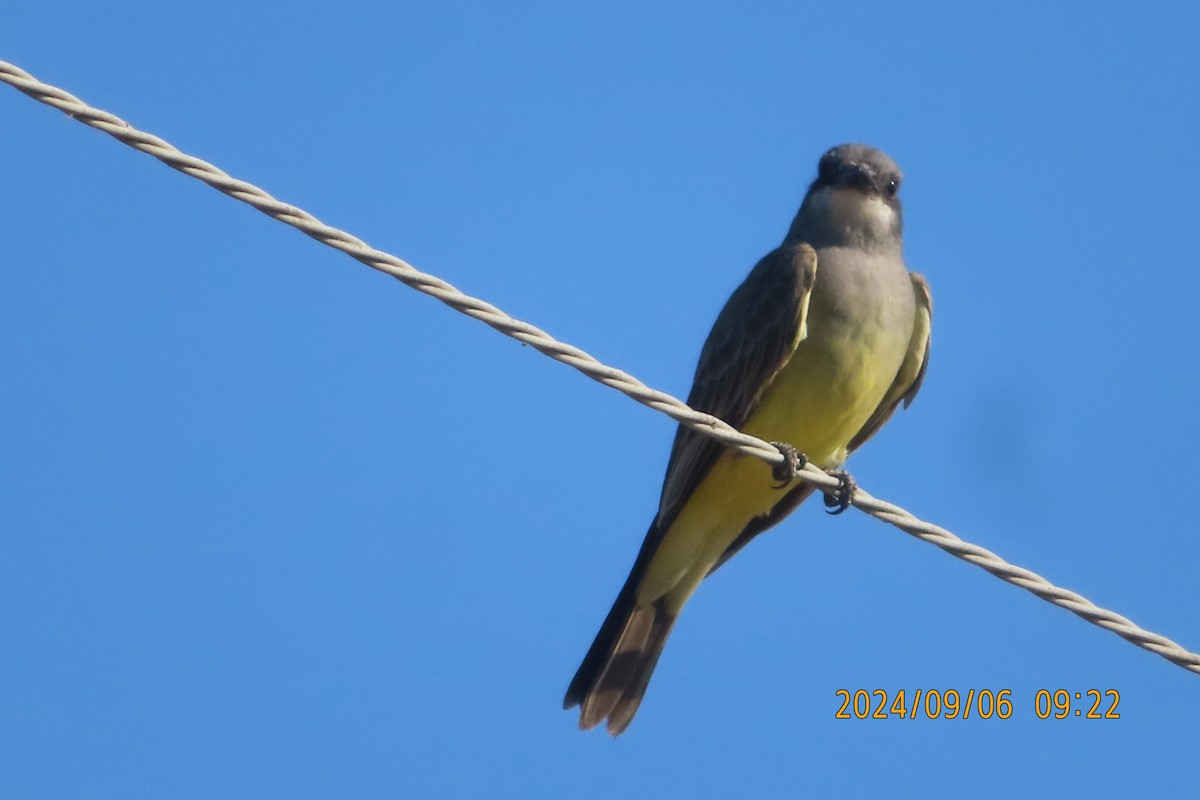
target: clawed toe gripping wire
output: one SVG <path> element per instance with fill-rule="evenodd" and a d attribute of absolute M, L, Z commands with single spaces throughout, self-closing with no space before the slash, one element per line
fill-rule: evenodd
<path fill-rule="evenodd" d="M 665 413 L 683 425 L 708 434 L 737 451 L 761 459 L 781 474 L 790 466 L 781 448 L 740 432 L 714 416 L 694 410 L 675 397 L 653 389 L 623 371 L 604 365 L 582 350 L 558 340 L 538 328 L 514 318 L 485 301 L 466 295 L 445 281 L 417 270 L 397 257 L 375 249 L 350 234 L 327 225 L 301 209 L 278 201 L 260 188 L 234 178 L 203 160 L 185 154 L 159 138 L 136 129 L 116 116 L 94 108 L 65 91 L 41 82 L 12 64 L 0 60 L 0 79 L 27 95 L 113 137 L 314 238 L 522 342 L 649 407 Z M 851 490 L 842 481 L 810 464 L 796 464 L 795 474 L 836 498 L 839 491 L 851 494 L 850 503 L 863 511 L 1072 613 L 1192 672 L 1200 674 L 1200 656 L 1162 636 L 1143 629 L 1121 615 L 1099 607 L 1076 593 L 1057 587 L 1031 571 L 1014 566 L 988 550 L 964 541 L 945 529 L 919 519 L 898 506 L 874 498 L 858 486 Z"/>

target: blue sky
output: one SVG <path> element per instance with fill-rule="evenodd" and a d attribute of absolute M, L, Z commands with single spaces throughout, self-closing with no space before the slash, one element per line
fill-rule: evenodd
<path fill-rule="evenodd" d="M 0 90 L 0 642 L 0 793 L 7 797 L 559 797 L 1089 794 L 1096 797 L 1195 789 L 1200 679 L 858 512 L 828 519 L 814 502 L 755 543 L 697 593 L 677 627 L 637 720 L 622 739 L 577 730 L 560 697 L 626 573 L 655 507 L 673 429 L 670 421 L 8 88 Z M 341 4 L 84 5 L 44 3 L 5 10 L 0 56 L 674 394 L 685 395 L 702 339 L 729 292 L 783 234 L 825 148 L 846 140 L 885 148 L 904 167 L 907 261 L 929 277 L 936 305 L 931 369 L 920 398 L 849 464 L 863 487 L 1188 646 L 1200 648 L 1199 540 L 1192 499 L 1198 473 L 1197 180 L 1200 175 L 1196 4 L 933 4 L 619 5 Z M 1009 720 L 835 720 L 838 689 L 1011 689 L 1015 711 Z M 1037 719 L 1037 690 L 1119 690 L 1119 720 Z"/>

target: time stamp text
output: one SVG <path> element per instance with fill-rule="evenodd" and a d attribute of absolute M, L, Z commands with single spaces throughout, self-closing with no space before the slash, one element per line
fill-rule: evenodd
<path fill-rule="evenodd" d="M 919 717 L 930 719 L 1007 719 L 1026 710 L 1013 702 L 1012 690 L 970 689 L 961 692 L 955 689 L 875 690 L 857 690 L 839 689 L 834 693 L 838 704 L 834 719 L 913 719 Z M 1039 719 L 1119 719 L 1118 706 L 1121 698 L 1117 690 L 1090 689 L 1077 691 L 1040 689 L 1034 694 L 1031 711 Z"/>

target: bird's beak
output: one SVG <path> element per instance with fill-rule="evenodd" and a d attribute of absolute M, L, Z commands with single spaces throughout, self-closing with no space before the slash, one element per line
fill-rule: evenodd
<path fill-rule="evenodd" d="M 868 166 L 858 163 L 849 163 L 842 168 L 839 184 L 854 188 L 867 193 L 874 191 L 874 176 Z"/>

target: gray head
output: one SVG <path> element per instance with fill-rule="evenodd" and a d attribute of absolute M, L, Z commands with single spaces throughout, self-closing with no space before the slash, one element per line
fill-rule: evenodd
<path fill-rule="evenodd" d="M 861 144 L 843 144 L 829 150 L 820 159 L 817 178 L 812 183 L 788 234 L 788 240 L 806 241 L 815 246 L 855 246 L 867 249 L 899 248 L 902 234 L 902 210 L 898 194 L 903 175 L 895 162 L 883 152 Z"/>

